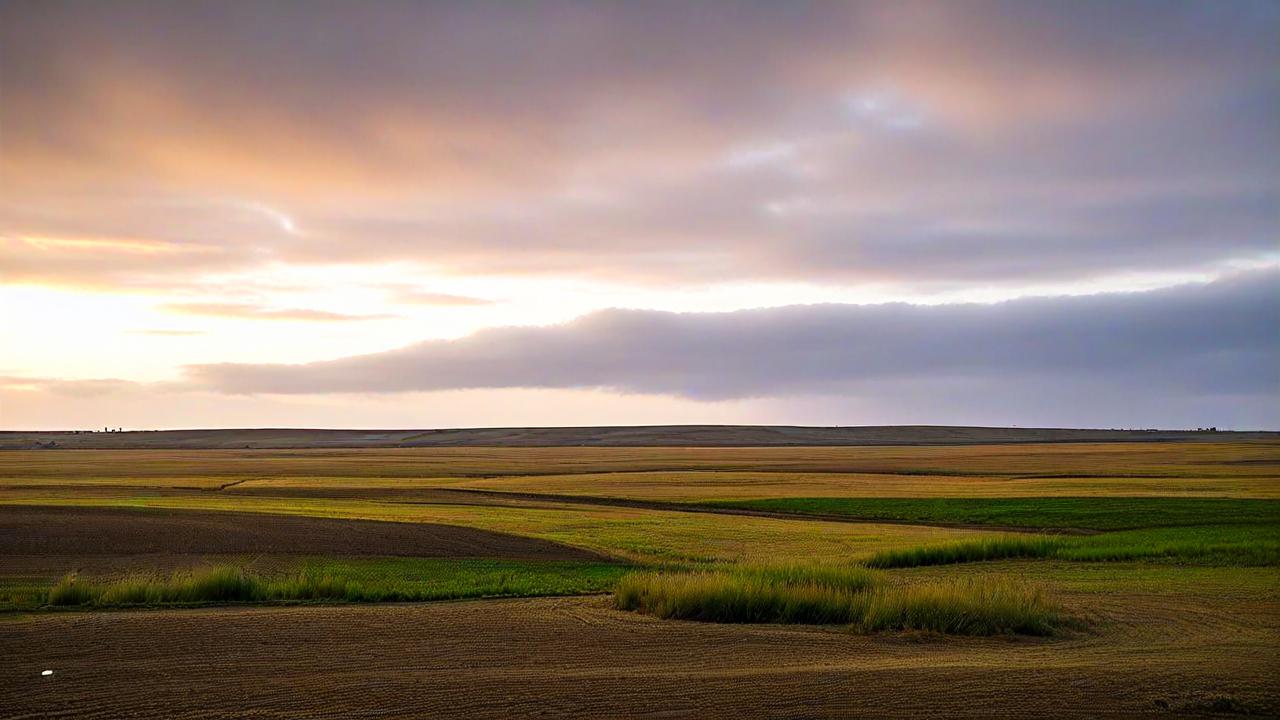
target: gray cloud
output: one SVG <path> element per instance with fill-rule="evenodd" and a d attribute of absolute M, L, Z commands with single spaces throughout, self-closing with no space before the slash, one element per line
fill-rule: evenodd
<path fill-rule="evenodd" d="M 0 258 L 7 280 L 166 288 L 188 275 L 281 262 L 417 261 L 462 272 L 573 273 L 627 281 L 697 283 L 750 279 L 928 283 L 1031 283 L 1156 270 L 1201 271 L 1275 256 L 1280 228 L 1279 11 L 1275 2 L 1195 2 L 607 3 L 150 3 L 15 2 L 0 4 L 0 119 L 6 151 L 0 155 Z M 16 238 L 47 235 L 141 237 L 169 243 L 164 253 L 33 247 Z M 305 237 L 255 207 L 288 214 Z"/>
<path fill-rule="evenodd" d="M 1060 298 L 1029 298 L 991 305 L 817 305 L 718 313 L 675 313 L 627 310 L 598 311 L 561 326 L 488 329 L 459 340 L 423 342 L 394 351 L 300 365 L 212 364 L 188 368 L 194 385 L 228 393 L 397 392 L 473 388 L 604 388 L 626 393 L 665 394 L 705 400 L 820 395 L 845 397 L 890 411 L 899 397 L 919 402 L 925 388 L 938 416 L 953 416 L 984 417 L 1025 408 L 1042 418 L 1055 415 L 1043 402 L 1064 402 L 1059 417 L 1092 417 L 1095 425 L 1135 402 L 1176 407 L 1173 418 L 1225 412 L 1255 424 L 1280 424 L 1280 273 L 1262 271 L 1215 282 L 1147 292 Z"/>

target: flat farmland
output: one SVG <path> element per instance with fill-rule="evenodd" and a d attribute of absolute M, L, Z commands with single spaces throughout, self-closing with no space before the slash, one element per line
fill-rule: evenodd
<path fill-rule="evenodd" d="M 1224 443 L 1200 442 L 1078 443 L 942 446 L 779 447 L 490 447 L 268 450 L 70 450 L 7 451 L 0 478 L 5 480 L 45 478 L 56 481 L 86 482 L 109 479 L 252 477 L 470 478 L 474 477 L 695 471 L 794 472 L 897 474 L 932 476 L 1222 477 L 1273 478 L 1280 474 L 1280 440 Z"/>
<path fill-rule="evenodd" d="M 278 716 L 624 716 L 691 717 L 995 716 L 1276 715 L 1280 703 L 1280 443 L 1257 441 L 858 447 L 490 447 L 250 450 L 46 450 L 0 452 L 0 717 L 203 717 L 243 713 Z M 641 599 L 633 604 L 613 592 L 624 585 Z"/>

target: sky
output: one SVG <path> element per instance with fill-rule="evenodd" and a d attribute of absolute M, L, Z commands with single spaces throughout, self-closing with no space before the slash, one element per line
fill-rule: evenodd
<path fill-rule="evenodd" d="M 915 424 L 1280 429 L 1280 1 L 757 2 L 79 2 L 0 0 L 0 429 L 259 427 L 433 427 L 695 423 L 835 425 Z"/>

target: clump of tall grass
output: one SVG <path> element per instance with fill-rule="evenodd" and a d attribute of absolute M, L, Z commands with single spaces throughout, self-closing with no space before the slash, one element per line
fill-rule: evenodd
<path fill-rule="evenodd" d="M 220 566 L 211 568 L 177 572 L 167 578 L 139 575 L 106 582 L 84 581 L 68 576 L 50 590 L 48 604 L 58 606 L 89 605 L 108 606 L 248 601 L 261 599 L 265 596 L 263 583 L 235 567 Z"/>
<path fill-rule="evenodd" d="M 365 583 L 323 572 L 308 570 L 296 575 L 271 581 L 264 586 L 263 593 L 267 598 L 281 600 L 343 600 L 348 601 L 397 600 L 402 598 L 394 597 L 370 597 L 371 593 L 365 591 Z"/>
<path fill-rule="evenodd" d="M 615 590 L 616 605 L 621 609 L 636 610 L 660 617 L 731 623 L 758 623 L 771 622 L 790 623 L 843 624 L 851 622 L 855 616 L 850 599 L 875 585 L 879 580 L 873 572 L 859 568 L 805 568 L 797 566 L 739 568 L 732 571 L 672 572 L 645 572 L 624 576 Z"/>
<path fill-rule="evenodd" d="M 749 565 L 738 566 L 733 570 L 736 575 L 784 586 L 814 586 L 848 592 L 856 592 L 876 586 L 883 580 L 881 574 L 858 566 L 834 565 L 815 565 L 796 563 L 785 564 Z"/>
<path fill-rule="evenodd" d="M 1040 558 L 1054 556 L 1065 544 L 1061 538 L 1049 536 L 1003 535 L 990 537 L 882 551 L 869 558 L 866 563 L 869 567 L 883 569 L 964 563 L 979 561 L 1018 558 Z"/>
<path fill-rule="evenodd" d="M 1004 634 L 1051 635 L 1067 621 L 1062 612 L 1039 588 L 1020 584 L 1003 579 L 969 578 L 881 588 L 872 592 L 856 624 L 864 632 L 899 630 L 915 630 L 964 635 L 993 635 Z"/>
<path fill-rule="evenodd" d="M 89 584 L 80 581 L 73 575 L 67 575 L 49 590 L 47 602 L 51 605 L 80 605 L 89 603 L 93 598 L 93 593 Z"/>
<path fill-rule="evenodd" d="M 623 577 L 615 592 L 616 607 L 666 618 L 729 623 L 778 623 L 843 624 L 862 632 L 908 630 L 971 635 L 1017 633 L 1047 636 L 1065 621 L 1062 612 L 1042 591 L 1001 580 L 972 579 L 905 585 L 888 585 L 878 573 L 854 568 L 801 569 L 792 567 L 782 571 L 747 567 L 695 572 L 640 572 Z"/>

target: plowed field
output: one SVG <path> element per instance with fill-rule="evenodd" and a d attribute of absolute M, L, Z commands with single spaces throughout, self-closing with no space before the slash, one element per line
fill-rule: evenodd
<path fill-rule="evenodd" d="M 0 713 L 8 717 L 69 716 L 82 718 L 145 717 L 653 717 L 657 718 L 822 717 L 1125 717 L 1228 708 L 1266 715 L 1278 713 L 1278 607 L 1264 600 L 1241 598 L 1223 602 L 1213 614 L 1168 596 L 1083 597 L 1100 629 L 1061 639 L 937 639 L 894 636 L 859 637 L 838 630 L 807 627 L 721 625 L 665 621 L 613 610 L 604 598 L 548 599 L 370 606 L 212 609 L 162 612 L 59 613 L 0 620 Z"/>

